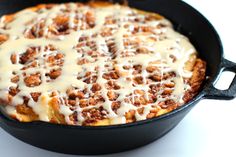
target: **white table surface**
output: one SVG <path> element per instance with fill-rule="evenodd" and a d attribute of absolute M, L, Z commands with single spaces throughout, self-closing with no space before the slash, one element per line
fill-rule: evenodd
<path fill-rule="evenodd" d="M 213 156 L 236 157 L 236 99 L 230 101 L 204 100 L 197 104 L 195 108 L 186 116 L 178 126 L 162 138 L 146 146 L 133 150 L 116 154 L 104 155 L 108 157 L 133 157 L 131 156 L 140 157 L 167 157 L 171 156 L 180 157 L 206 157 Z M 221 37 L 224 47 L 225 57 L 235 62 L 236 62 L 236 21 L 235 14 L 236 16 L 235 2 L 232 0 L 224 0 L 226 1 L 218 0 L 184 0 L 188 3 L 195 7 L 209 19 L 219 33 Z M 1 129 L 0 130 L 0 156 L 3 157 L 73 157 L 73 155 L 68 155 L 56 153 L 40 149 L 24 143 L 13 137 Z M 222 79 L 218 86 L 219 87 L 230 81 L 230 74 L 226 74 Z"/>

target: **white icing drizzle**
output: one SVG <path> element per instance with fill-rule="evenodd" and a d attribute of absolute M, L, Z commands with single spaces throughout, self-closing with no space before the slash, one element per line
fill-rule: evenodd
<path fill-rule="evenodd" d="M 70 9 L 69 18 L 69 27 L 74 29 L 67 34 L 61 35 L 50 35 L 50 27 L 53 23 L 53 19 L 59 15 L 63 15 L 63 10 L 67 6 L 63 4 L 54 6 L 50 9 L 42 9 L 38 12 L 32 11 L 28 9 L 17 13 L 14 17 L 13 21 L 6 25 L 7 29 L 3 29 L 4 23 L 4 17 L 1 18 L 0 25 L 0 34 L 7 34 L 10 38 L 0 45 L 0 94 L 1 98 L 7 100 L 7 92 L 9 88 L 18 86 L 20 92 L 15 95 L 11 102 L 12 106 L 7 105 L 6 110 L 9 114 L 17 114 L 13 107 L 23 103 L 22 97 L 25 96 L 29 98 L 28 104 L 39 117 L 41 121 L 50 121 L 47 104 L 51 101 L 50 93 L 56 91 L 59 98 L 67 97 L 66 92 L 70 87 L 75 87 L 80 90 L 87 89 L 91 89 L 92 85 L 86 83 L 80 79 L 77 79 L 78 75 L 83 76 L 89 71 L 94 72 L 97 67 L 97 82 L 101 87 L 100 93 L 104 99 L 104 102 L 100 102 L 93 106 L 88 106 L 82 109 L 78 103 L 76 107 L 72 108 L 62 100 L 60 106 L 60 113 L 64 115 L 65 119 L 68 124 L 73 124 L 69 117 L 76 111 L 78 120 L 77 125 L 81 125 L 85 118 L 82 112 L 86 109 L 103 107 L 106 111 L 107 117 L 111 119 L 112 124 L 126 123 L 125 114 L 131 110 L 136 110 L 139 108 L 131 103 L 123 100 L 131 93 L 133 102 L 136 95 L 134 90 L 140 90 L 145 92 L 145 98 L 148 98 L 148 90 L 150 90 L 148 82 L 149 74 L 146 69 L 150 65 L 159 67 L 161 78 L 165 73 L 174 72 L 176 76 L 166 80 L 161 80 L 159 84 L 174 82 L 175 86 L 170 97 L 179 103 L 183 103 L 182 97 L 185 91 L 189 89 L 189 85 L 184 82 L 184 78 L 189 78 L 193 75 L 191 71 L 184 70 L 185 63 L 189 60 L 190 55 L 197 53 L 195 49 L 186 37 L 174 31 L 169 21 L 165 19 L 148 21 L 145 23 L 136 21 L 133 25 L 132 21 L 137 17 L 144 18 L 145 16 L 132 9 L 118 5 L 114 5 L 107 7 L 101 7 L 93 8 L 86 6 L 78 7 L 73 3 L 68 4 Z M 52 68 L 48 66 L 40 66 L 23 70 L 27 76 L 37 72 L 41 74 L 41 84 L 33 87 L 29 87 L 25 85 L 21 69 L 25 65 L 19 64 L 12 64 L 10 58 L 13 53 L 19 56 L 25 52 L 30 47 L 42 47 L 37 56 L 39 64 L 44 64 L 44 55 L 50 54 L 55 55 L 58 51 L 64 55 L 64 62 L 61 68 L 61 75 L 53 81 L 47 82 L 47 77 L 44 75 Z M 107 80 L 103 78 L 103 74 L 110 71 L 108 69 L 114 66 L 123 75 L 114 81 L 120 86 L 120 89 L 114 91 L 119 95 L 116 101 L 120 102 L 120 108 L 115 112 L 112 108 L 112 103 L 107 95 L 108 90 L 106 87 Z M 103 56 L 92 57 L 86 54 L 78 53 L 76 46 L 81 37 L 88 37 L 95 42 L 96 51 Z M 29 32 L 32 26 L 43 20 L 45 21 L 42 38 L 29 39 L 24 36 L 24 32 Z M 144 109 L 142 114 L 135 113 L 136 120 L 144 120 L 153 108 L 152 106 L 167 99 L 160 96 L 163 91 L 160 89 L 157 102 L 141 105 Z M 143 65 L 140 75 L 143 79 L 144 84 L 134 86 L 133 77 L 133 69 L 124 70 L 123 66 Z M 87 29 L 81 29 L 83 14 L 88 11 L 94 12 L 95 26 Z M 140 31 L 135 34 L 132 34 L 136 26 L 152 26 L 152 34 Z M 100 33 L 104 28 L 112 28 L 112 35 L 103 37 Z M 109 16 L 113 16 L 119 23 L 105 25 L 106 20 Z M 30 96 L 31 92 L 42 92 L 36 103 Z M 17 84 L 11 82 L 12 72 L 15 72 L 19 77 Z M 138 41 L 138 46 L 127 45 L 124 44 L 125 40 Z M 52 45 L 57 49 L 54 51 L 41 51 L 47 45 Z M 136 53 L 139 46 L 147 49 L 149 53 Z M 84 57 L 89 63 L 78 65 L 78 60 Z M 114 43 L 114 52 L 109 51 L 108 43 Z M 86 52 L 90 51 L 89 46 L 79 47 Z M 37 26 L 36 33 L 39 33 L 41 28 Z M 78 17 L 78 23 L 74 23 L 75 17 Z M 160 24 L 165 25 L 165 27 L 156 27 Z M 171 55 L 175 57 L 176 61 L 171 58 Z M 132 80 L 127 80 L 128 76 Z"/>

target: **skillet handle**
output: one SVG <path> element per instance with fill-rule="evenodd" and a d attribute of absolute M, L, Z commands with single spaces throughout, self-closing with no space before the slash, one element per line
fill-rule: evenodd
<path fill-rule="evenodd" d="M 233 80 L 230 85 L 228 89 L 224 90 L 217 89 L 215 88 L 213 83 L 208 87 L 206 88 L 205 92 L 204 97 L 208 99 L 217 99 L 226 100 L 230 100 L 236 97 L 236 75 L 235 75 Z M 221 71 L 230 71 L 236 73 L 236 63 L 230 61 L 224 58 L 223 58 L 221 66 Z"/>

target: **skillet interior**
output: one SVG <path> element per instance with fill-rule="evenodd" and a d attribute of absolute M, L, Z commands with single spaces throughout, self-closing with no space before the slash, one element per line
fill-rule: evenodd
<path fill-rule="evenodd" d="M 187 113 L 203 95 L 201 91 L 198 96 L 194 100 L 180 108 L 170 113 L 154 119 L 128 124 L 116 126 L 94 128 L 88 127 L 72 127 L 58 125 L 54 125 L 41 122 L 26 123 L 22 124 L 18 122 L 3 118 L 0 123 L 2 127 L 14 136 L 28 143 L 44 148 L 65 153 L 82 154 L 97 154 L 115 152 L 134 148 L 150 142 L 162 136 L 175 126 Z M 176 0 L 140 0 L 136 1 L 130 1 L 129 6 L 149 11 L 157 12 L 163 15 L 174 23 L 176 29 L 190 38 L 191 42 L 195 45 L 200 55 L 207 63 L 207 74 L 211 79 L 205 84 L 206 86 L 215 79 L 219 72 L 219 67 L 222 57 L 222 47 L 218 36 L 212 26 L 197 12 L 183 2 Z M 21 9 L 38 4 L 38 1 L 34 0 L 21 1 L 13 0 L 2 0 L 0 7 L 0 15 L 8 13 L 13 13 Z M 48 0 L 50 1 L 42 0 L 39 2 L 42 3 L 64 2 L 67 0 Z M 64 144 L 66 143 L 71 143 L 71 145 Z"/>

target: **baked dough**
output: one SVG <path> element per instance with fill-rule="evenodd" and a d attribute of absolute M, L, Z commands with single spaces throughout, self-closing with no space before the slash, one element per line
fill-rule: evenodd
<path fill-rule="evenodd" d="M 191 100 L 198 92 L 205 77 L 206 63 L 197 56 L 197 51 L 187 38 L 174 30 L 170 21 L 158 14 L 142 11 L 125 6 L 101 2 L 94 2 L 85 4 L 79 3 L 51 4 L 44 4 L 26 9 L 11 15 L 3 16 L 0 21 L 0 96 L 1 104 L 10 116 L 22 122 L 43 121 L 60 124 L 97 126 L 129 123 L 159 116 L 175 109 Z"/>

